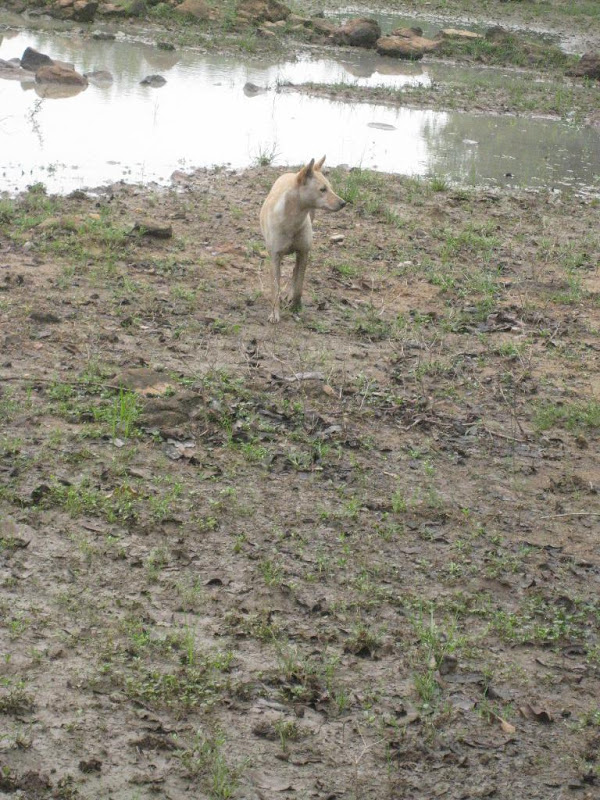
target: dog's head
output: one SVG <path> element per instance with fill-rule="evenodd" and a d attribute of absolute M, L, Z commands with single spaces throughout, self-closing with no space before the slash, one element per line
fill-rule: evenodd
<path fill-rule="evenodd" d="M 300 193 L 302 205 L 311 208 L 319 208 L 335 212 L 341 210 L 347 203 L 336 194 L 321 169 L 325 160 L 325 156 L 316 163 L 314 158 L 297 173 L 296 178 Z"/>

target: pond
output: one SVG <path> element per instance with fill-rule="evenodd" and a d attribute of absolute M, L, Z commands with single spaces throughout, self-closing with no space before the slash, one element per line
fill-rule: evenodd
<path fill-rule="evenodd" d="M 320 98 L 281 89 L 282 84 L 308 81 L 393 86 L 429 83 L 441 67 L 394 61 L 366 51 L 341 51 L 338 58 L 307 55 L 283 61 L 202 54 L 191 49 L 171 52 L 121 36 L 113 41 L 97 41 L 72 31 L 29 31 L 0 28 L 0 59 L 18 58 L 28 46 L 73 64 L 80 73 L 107 69 L 113 77 L 112 83 L 92 85 L 72 96 L 48 96 L 32 78 L 26 81 L 0 80 L 0 191 L 16 192 L 35 182 L 43 182 L 50 191 L 64 192 L 116 181 L 167 183 L 174 171 L 221 165 L 239 169 L 256 163 L 297 164 L 326 153 L 328 166 L 341 164 L 415 176 L 437 175 L 456 183 L 592 188 L 600 172 L 600 132 L 555 121 L 411 109 Z M 142 78 L 159 73 L 167 82 L 159 88 L 140 85 Z M 249 81 L 260 91 L 248 91 Z"/>

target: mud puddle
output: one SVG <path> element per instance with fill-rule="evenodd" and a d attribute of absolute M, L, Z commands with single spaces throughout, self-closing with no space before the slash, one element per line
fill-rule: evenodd
<path fill-rule="evenodd" d="M 0 181 L 0 190 L 14 192 L 40 180 L 54 193 L 121 180 L 167 182 L 174 171 L 217 165 L 240 168 L 259 163 L 295 164 L 325 152 L 329 165 L 343 164 L 414 176 L 438 175 L 455 183 L 593 188 L 600 170 L 600 133 L 553 121 L 399 108 L 378 104 L 357 104 L 281 91 L 282 86 L 308 82 L 391 87 L 431 83 L 436 67 L 399 63 L 372 54 L 344 53 L 339 59 L 303 56 L 285 61 L 261 60 L 233 61 L 230 56 L 200 54 L 193 51 L 163 51 L 154 46 L 122 40 L 100 42 L 50 31 L 3 31 L 0 43 L 0 59 L 20 57 L 28 45 L 49 54 L 53 59 L 72 62 L 80 73 L 108 70 L 113 82 L 94 85 L 70 97 L 45 95 L 34 81 L 0 81 L 0 149 L 4 155 Z M 143 86 L 139 81 L 151 74 L 161 74 L 167 81 L 160 89 Z"/>

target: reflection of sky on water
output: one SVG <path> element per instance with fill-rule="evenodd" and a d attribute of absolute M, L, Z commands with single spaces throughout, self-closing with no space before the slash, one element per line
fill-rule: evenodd
<path fill-rule="evenodd" d="M 281 64 L 258 61 L 232 63 L 230 58 L 188 52 L 165 52 L 149 45 L 122 42 L 97 42 L 56 34 L 23 32 L 0 41 L 0 59 L 20 56 L 28 44 L 60 60 L 73 62 L 80 72 L 108 69 L 114 76 L 114 83 L 106 87 L 91 86 L 75 96 L 60 99 L 40 98 L 36 85 L 0 80 L 0 189 L 14 190 L 40 180 L 53 192 L 123 179 L 131 181 L 167 181 L 174 170 L 223 164 L 241 168 L 274 151 L 276 164 L 296 164 L 326 153 L 329 166 L 341 163 L 412 175 L 439 174 L 452 180 L 533 185 L 590 185 L 599 175 L 600 135 L 594 130 L 579 130 L 555 122 L 444 113 L 367 104 L 348 104 L 276 90 L 277 83 L 305 81 L 395 85 L 430 82 L 423 66 L 381 59 L 374 53 L 344 53 L 342 61 L 303 58 Z M 140 86 L 139 81 L 150 73 L 163 73 L 168 83 L 158 90 Z M 242 89 L 248 80 L 269 90 L 248 98 Z M 389 129 L 372 127 L 375 122 Z"/>

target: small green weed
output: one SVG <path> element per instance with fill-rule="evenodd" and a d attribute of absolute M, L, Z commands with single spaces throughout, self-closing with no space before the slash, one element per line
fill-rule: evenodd
<path fill-rule="evenodd" d="M 188 775 L 200 779 L 211 800 L 228 800 L 234 796 L 246 763 L 232 767 L 227 761 L 223 751 L 226 740 L 222 733 L 207 735 L 198 731 L 190 745 L 181 749 L 176 754 Z"/>
<path fill-rule="evenodd" d="M 138 397 L 135 393 L 120 388 L 118 395 L 114 397 L 112 404 L 95 412 L 96 419 L 107 423 L 110 428 L 113 437 L 122 436 L 126 438 L 130 437 L 135 431 L 136 422 L 140 413 L 140 409 Z"/>
<path fill-rule="evenodd" d="M 26 689 L 26 683 L 22 680 L 16 680 L 12 678 L 0 678 L 0 714 L 4 714 L 15 715 L 31 711 L 35 705 L 33 697 Z"/>

